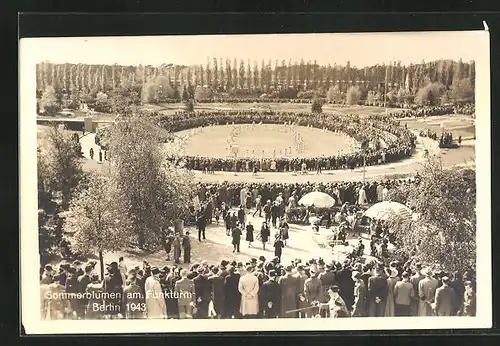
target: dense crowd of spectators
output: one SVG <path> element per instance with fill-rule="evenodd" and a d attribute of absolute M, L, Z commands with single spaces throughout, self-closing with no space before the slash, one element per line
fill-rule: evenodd
<path fill-rule="evenodd" d="M 425 106 L 411 105 L 406 108 L 402 110 L 393 112 L 389 112 L 388 115 L 393 118 L 427 117 L 430 116 L 451 115 L 456 114 L 471 115 L 475 114 L 475 104 L 464 104 L 462 105 L 457 105 L 435 106 Z"/>
<path fill-rule="evenodd" d="M 355 114 L 347 115 L 296 113 L 265 111 L 213 111 L 211 112 L 183 113 L 179 112 L 168 116 L 161 116 L 158 122 L 160 126 L 170 131 L 175 132 L 187 129 L 216 125 L 241 124 L 280 124 L 294 126 L 308 126 L 346 134 L 361 143 L 373 144 L 365 149 L 339 155 L 305 159 L 300 158 L 276 157 L 271 159 L 243 158 L 236 158 L 236 171 L 264 171 L 295 172 L 305 170 L 313 170 L 350 168 L 361 167 L 365 159 L 366 165 L 374 165 L 395 161 L 411 156 L 416 144 L 416 137 L 408 129 L 398 126 L 395 122 L 380 121 L 375 118 L 362 118 Z M 184 158 L 186 167 L 190 169 L 208 171 L 233 171 L 235 164 L 234 158 L 224 159 L 220 158 L 196 157 L 189 156 Z"/>
<path fill-rule="evenodd" d="M 276 257 L 271 259 L 260 256 L 245 263 L 227 259 L 213 265 L 205 261 L 193 264 L 186 268 L 179 265 L 166 265 L 162 267 L 153 267 L 144 261 L 142 266 L 128 267 L 122 258 L 107 265 L 105 277 L 101 280 L 96 272 L 96 261 L 50 264 L 41 269 L 41 315 L 43 319 L 87 319 L 120 318 L 135 319 L 194 318 L 198 319 L 217 318 L 236 318 L 357 317 L 412 316 L 476 316 L 475 274 L 472 269 L 464 273 L 448 272 L 438 266 L 430 268 L 410 260 L 394 260 L 389 263 L 383 263 L 375 259 L 368 261 L 362 256 L 352 256 L 345 260 L 327 262 L 320 257 L 306 260 L 296 259 L 288 263 L 283 263 Z"/>

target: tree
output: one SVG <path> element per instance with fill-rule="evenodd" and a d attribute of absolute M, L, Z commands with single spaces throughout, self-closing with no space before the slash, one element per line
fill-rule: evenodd
<path fill-rule="evenodd" d="M 199 101 L 204 99 L 208 99 L 212 97 L 213 93 L 212 89 L 208 87 L 197 86 L 194 94 L 195 100 Z"/>
<path fill-rule="evenodd" d="M 454 80 L 451 89 L 451 98 L 459 102 L 474 102 L 474 89 L 470 78 L 465 78 L 460 80 Z"/>
<path fill-rule="evenodd" d="M 98 253 L 99 257 L 101 272 L 101 279 L 104 279 L 104 266 L 103 253 L 122 250 L 130 244 L 132 235 L 132 228 L 126 213 L 127 211 L 125 202 L 115 184 L 109 177 L 105 177 L 95 173 L 89 178 L 88 185 L 84 188 L 72 199 L 70 207 L 65 220 L 64 227 L 67 232 L 73 233 L 72 242 L 72 249 L 79 253 L 87 255 Z"/>
<path fill-rule="evenodd" d="M 444 91 L 443 85 L 438 83 L 429 83 L 424 87 L 419 90 L 415 98 L 415 102 L 420 105 L 439 105 L 441 97 Z"/>
<path fill-rule="evenodd" d="M 46 139 L 43 146 L 40 149 L 45 161 L 45 168 L 47 172 L 48 180 L 45 182 L 50 190 L 60 199 L 62 208 L 67 209 L 73 193 L 84 176 L 81 160 L 82 154 L 80 144 L 75 142 L 70 134 L 54 126 L 49 129 L 46 134 Z"/>
<path fill-rule="evenodd" d="M 341 93 L 338 85 L 336 85 L 331 87 L 330 87 L 327 93 L 327 98 L 330 103 L 340 103 L 341 101 Z"/>
<path fill-rule="evenodd" d="M 188 207 L 192 200 L 193 192 L 193 175 L 185 169 L 165 159 L 165 154 L 160 146 L 160 140 L 163 135 L 164 130 L 158 127 L 149 119 L 142 117 L 134 117 L 113 125 L 110 132 L 110 151 L 112 155 L 112 174 L 119 190 L 120 197 L 127 206 L 126 214 L 129 219 L 139 247 L 144 248 L 156 246 L 159 244 L 166 245 L 163 229 L 178 219 L 182 219 L 188 214 Z"/>
<path fill-rule="evenodd" d="M 311 109 L 312 113 L 322 113 L 322 108 L 323 102 L 317 98 L 314 98 L 311 105 Z"/>
<path fill-rule="evenodd" d="M 410 185 L 403 185 L 390 193 L 390 197 L 396 195 L 406 203 L 418 216 L 417 220 L 397 221 L 392 224 L 396 237 L 396 247 L 401 251 L 428 265 L 440 265 L 445 271 L 464 271 L 475 266 L 476 258 L 476 189 L 475 170 L 467 168 L 448 170 L 442 168 L 441 163 L 435 159 L 430 159 L 419 174 L 418 183 Z"/>
<path fill-rule="evenodd" d="M 193 99 L 189 99 L 185 101 L 185 111 L 188 112 L 193 112 L 194 110 L 194 101 Z"/>
<path fill-rule="evenodd" d="M 360 88 L 357 86 L 352 86 L 347 90 L 346 99 L 347 104 L 351 105 L 355 105 L 359 102 L 361 95 Z"/>
<path fill-rule="evenodd" d="M 39 103 L 40 107 L 42 113 L 53 116 L 54 115 L 61 109 L 61 106 L 58 100 L 54 87 L 50 86 L 46 87 L 44 92 L 41 98 Z"/>

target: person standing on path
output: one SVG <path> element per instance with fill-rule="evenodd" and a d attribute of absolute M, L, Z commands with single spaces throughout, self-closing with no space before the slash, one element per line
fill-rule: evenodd
<path fill-rule="evenodd" d="M 281 239 L 279 234 L 276 234 L 275 238 L 276 238 L 275 242 L 274 243 L 275 253 L 274 253 L 277 258 L 281 261 L 282 251 L 282 250 L 284 246 L 283 242 Z"/>
<path fill-rule="evenodd" d="M 248 246 L 251 247 L 252 247 L 252 242 L 254 241 L 254 237 L 253 233 L 254 231 L 254 227 L 250 221 L 249 221 L 246 227 L 246 241 L 248 241 Z"/>
<path fill-rule="evenodd" d="M 236 227 L 232 229 L 232 237 L 233 253 L 236 252 L 240 253 L 240 244 L 242 232 L 238 227 Z"/>
<path fill-rule="evenodd" d="M 206 222 L 205 211 L 204 207 L 201 207 L 197 217 L 198 237 L 199 241 L 201 242 L 202 239 L 201 238 L 203 235 L 203 240 L 206 240 L 205 234 Z"/>
<path fill-rule="evenodd" d="M 238 226 L 242 229 L 246 228 L 245 227 L 245 220 L 246 216 L 244 208 L 244 205 L 240 205 L 240 207 L 238 211 L 238 220 L 239 224 Z"/>
<path fill-rule="evenodd" d="M 190 263 L 191 253 L 191 244 L 190 240 L 189 233 L 187 230 L 182 240 L 183 254 L 183 261 L 185 264 L 189 264 Z"/>
<path fill-rule="evenodd" d="M 255 216 L 258 211 L 258 216 L 261 217 L 262 217 L 262 196 L 260 195 L 259 194 L 255 200 L 256 206 L 256 208 L 252 216 L 255 217 Z"/>
<path fill-rule="evenodd" d="M 94 156 L 94 149 L 92 148 L 90 148 L 89 153 L 90 159 L 93 160 Z"/>
<path fill-rule="evenodd" d="M 180 264 L 181 248 L 181 244 L 180 237 L 179 233 L 177 233 L 174 238 L 173 242 L 174 254 L 174 260 L 175 264 Z"/>
<path fill-rule="evenodd" d="M 262 243 L 263 245 L 263 250 L 265 250 L 265 246 L 266 244 L 269 240 L 270 235 L 271 235 L 268 223 L 265 220 L 262 224 L 261 229 L 261 235 L 260 233 Z"/>
<path fill-rule="evenodd" d="M 99 162 L 102 162 L 103 157 L 102 152 L 103 151 L 99 150 Z"/>

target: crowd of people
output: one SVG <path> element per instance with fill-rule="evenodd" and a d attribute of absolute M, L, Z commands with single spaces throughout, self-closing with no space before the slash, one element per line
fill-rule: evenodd
<path fill-rule="evenodd" d="M 301 158 L 277 157 L 270 159 L 260 158 L 236 158 L 236 171 L 268 171 L 291 172 L 303 171 L 304 165 L 306 171 L 315 170 L 319 171 L 323 170 L 361 167 L 365 163 L 370 166 L 399 160 L 411 156 L 416 144 L 416 136 L 406 128 L 398 126 L 395 122 L 381 121 L 375 118 L 363 118 L 353 114 L 349 115 L 297 113 L 266 111 L 213 111 L 209 112 L 185 113 L 179 112 L 174 114 L 160 117 L 158 124 L 171 132 L 175 132 L 187 129 L 207 126 L 237 124 L 280 124 L 294 126 L 307 126 L 346 134 L 361 143 L 369 143 L 366 147 L 352 152 L 334 156 L 324 156 L 316 158 Z M 188 169 L 207 171 L 232 171 L 235 166 L 235 159 L 230 157 L 226 159 L 188 156 L 183 158 Z M 173 156 L 170 160 L 179 160 Z"/>
<path fill-rule="evenodd" d="M 398 179 L 366 183 L 355 182 L 290 184 L 276 183 L 224 183 L 217 185 L 199 184 L 197 199 L 200 206 L 193 208 L 199 241 L 205 238 L 205 225 L 222 220 L 226 227 L 226 234 L 232 238 L 233 252 L 240 252 L 239 244 L 243 235 L 250 246 L 254 240 L 254 225 L 245 218 L 248 213 L 264 217 L 258 237 L 264 247 L 272 240 L 275 250 L 273 256 L 252 258 L 245 263 L 229 258 L 218 263 L 201 262 L 191 263 L 189 232 L 173 234 L 174 262 L 167 258 L 163 266 L 152 266 L 144 260 L 143 265 L 129 268 L 122 257 L 106 265 L 106 274 L 102 279 L 96 271 L 97 261 L 48 264 L 41 268 L 41 314 L 44 319 L 140 319 L 189 318 L 202 319 L 319 317 L 324 318 L 401 316 L 476 316 L 475 271 L 450 272 L 438 265 L 427 266 L 405 257 L 388 257 L 374 251 L 374 239 L 386 237 L 389 233 L 380 222 L 372 222 L 373 234 L 369 252 L 361 240 L 345 258 L 327 261 L 319 257 L 284 262 L 281 255 L 288 239 L 286 209 L 296 207 L 301 196 L 313 190 L 323 191 L 335 197 L 337 205 L 341 205 L 339 215 L 349 215 L 353 208 L 387 199 L 388 191 L 395 186 L 418 183 L 419 176 L 411 179 Z M 184 265 L 180 263 L 181 249 L 184 253 Z M 271 231 L 273 227 L 279 231 L 272 238 Z M 239 206 L 236 212 L 230 210 L 234 206 Z M 342 226 L 337 235 L 341 239 Z"/>
<path fill-rule="evenodd" d="M 474 115 L 475 113 L 475 104 L 454 104 L 456 105 L 436 106 L 425 106 L 411 105 L 406 108 L 405 109 L 393 112 L 389 112 L 388 115 L 393 118 L 427 117 L 430 116 L 451 115 L 453 114 Z"/>
<path fill-rule="evenodd" d="M 261 256 L 245 263 L 227 259 L 213 265 L 205 261 L 184 268 L 178 265 L 152 266 L 147 262 L 129 269 L 122 258 L 107 265 L 105 276 L 102 280 L 96 272 L 96 261 L 52 264 L 46 264 L 40 274 L 41 292 L 41 314 L 43 319 L 135 319 L 194 318 L 198 319 L 217 318 L 286 318 L 309 317 L 337 318 L 348 317 L 421 316 L 476 316 L 475 275 L 473 271 L 449 273 L 439 267 L 429 268 L 410 260 L 402 261 L 395 260 L 386 265 L 376 261 L 363 261 L 363 257 L 355 256 L 340 262 L 336 261 L 328 262 L 319 257 L 307 260 L 296 259 L 288 263 L 282 263 L 278 257 L 267 259 Z"/>
<path fill-rule="evenodd" d="M 279 196 L 284 202 L 284 206 L 292 208 L 298 206 L 298 202 L 302 196 L 313 191 L 325 192 L 334 198 L 336 206 L 341 206 L 347 202 L 352 206 L 360 206 L 387 200 L 390 190 L 404 185 L 413 184 L 419 181 L 418 174 L 414 177 L 406 179 L 388 179 L 363 183 L 358 181 L 323 182 L 317 183 L 310 182 L 300 183 L 276 183 L 272 182 L 254 183 L 227 182 L 215 183 L 198 183 L 197 192 L 197 198 L 199 202 L 205 205 L 207 216 L 211 216 L 216 209 L 220 210 L 223 203 L 229 207 L 233 207 L 242 205 L 246 208 L 254 207 L 263 212 L 267 202 L 274 202 Z"/>

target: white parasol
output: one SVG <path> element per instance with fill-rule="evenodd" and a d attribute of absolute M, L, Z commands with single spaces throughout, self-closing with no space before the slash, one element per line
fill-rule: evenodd
<path fill-rule="evenodd" d="M 327 208 L 331 207 L 336 204 L 335 203 L 335 199 L 329 195 L 325 193 L 317 191 L 315 191 L 307 194 L 302 197 L 298 202 L 299 205 L 310 206 L 312 206 L 320 208 Z"/>
<path fill-rule="evenodd" d="M 388 201 L 384 201 L 374 205 L 364 212 L 364 216 L 380 220 L 387 221 L 392 221 L 396 219 L 412 219 L 412 213 L 411 209 L 401 203 Z"/>

